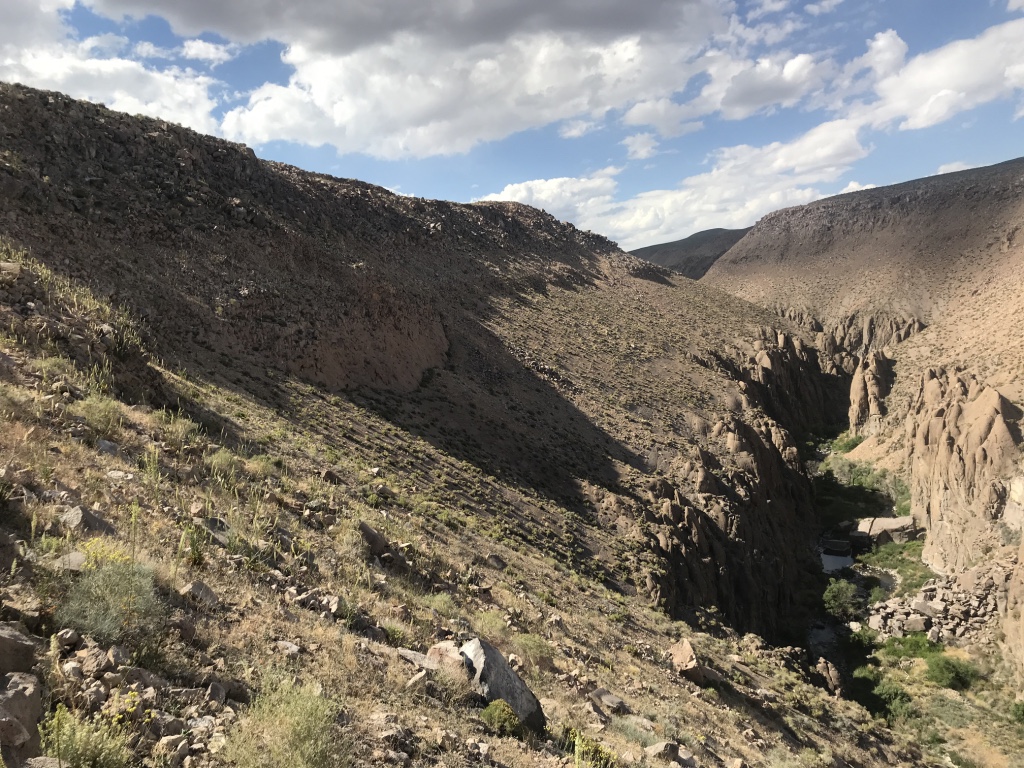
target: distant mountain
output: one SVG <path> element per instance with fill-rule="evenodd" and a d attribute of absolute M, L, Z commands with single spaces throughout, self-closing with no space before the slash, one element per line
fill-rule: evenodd
<path fill-rule="evenodd" d="M 693 234 L 681 240 L 649 246 L 631 251 L 633 255 L 664 267 L 672 269 L 694 280 L 700 279 L 712 266 L 715 262 L 746 235 L 750 228 L 738 229 L 715 228 Z"/>

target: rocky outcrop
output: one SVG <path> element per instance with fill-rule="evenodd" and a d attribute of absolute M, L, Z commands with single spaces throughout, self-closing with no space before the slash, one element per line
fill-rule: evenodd
<path fill-rule="evenodd" d="M 886 413 L 885 399 L 891 390 L 894 378 L 891 361 L 883 351 L 874 351 L 864 356 L 852 375 L 850 389 L 849 432 L 854 435 L 869 435 L 877 432 Z"/>
<path fill-rule="evenodd" d="M 1015 560 L 983 565 L 964 574 L 930 580 L 915 594 L 909 597 L 895 598 L 871 606 L 867 625 L 879 633 L 882 639 L 918 632 L 926 633 L 931 641 L 949 645 L 994 646 L 999 621 L 1007 615 L 1009 607 L 1008 596 Z"/>
<path fill-rule="evenodd" d="M 923 375 L 918 395 L 906 419 L 905 462 L 910 469 L 912 514 L 928 533 L 923 558 L 938 571 L 964 571 L 994 549 L 1005 544 L 1004 537 L 1020 536 L 1022 521 L 1017 503 L 1012 500 L 1010 490 L 1018 486 L 1021 435 L 1018 423 L 1022 412 L 994 388 L 986 385 L 973 374 L 930 368 Z"/>

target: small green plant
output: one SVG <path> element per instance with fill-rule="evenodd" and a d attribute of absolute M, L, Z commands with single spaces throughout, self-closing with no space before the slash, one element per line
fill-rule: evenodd
<path fill-rule="evenodd" d="M 70 768 L 125 768 L 130 764 L 131 756 L 127 744 L 127 734 L 120 728 L 98 717 L 90 720 L 79 719 L 62 704 L 58 704 L 57 708 L 39 725 L 43 750 L 48 756 L 56 758 Z"/>
<path fill-rule="evenodd" d="M 73 404 L 69 410 L 72 414 L 81 418 L 97 438 L 109 440 L 117 436 L 123 422 L 123 416 L 120 403 L 109 397 L 98 394 L 91 394 L 83 400 Z"/>
<path fill-rule="evenodd" d="M 831 578 L 823 594 L 823 603 L 826 611 L 839 619 L 853 619 L 863 607 L 857 596 L 857 588 L 855 584 L 844 579 Z"/>
<path fill-rule="evenodd" d="M 234 454 L 226 448 L 221 448 L 204 458 L 204 462 L 212 477 L 224 485 L 233 484 L 240 469 L 240 463 Z"/>
<path fill-rule="evenodd" d="M 282 681 L 273 683 L 255 701 L 248 713 L 231 732 L 224 752 L 228 762 L 239 768 L 341 768 L 352 764 L 352 739 L 340 733 L 337 720 L 341 710 L 337 702 L 324 696 L 318 686 Z"/>
<path fill-rule="evenodd" d="M 566 728 L 563 734 L 562 741 L 563 749 L 572 755 L 574 763 L 574 768 L 615 768 L 619 765 L 616 755 L 605 747 L 574 728 Z"/>
<path fill-rule="evenodd" d="M 72 586 L 56 610 L 55 619 L 62 626 L 75 628 L 102 643 L 144 638 L 149 635 L 161 633 L 165 609 L 155 592 L 153 573 L 148 569 L 123 559 L 105 559 L 86 570 Z"/>
<path fill-rule="evenodd" d="M 1024 702 L 1017 701 L 1012 704 L 1010 710 L 1010 717 L 1013 722 L 1020 724 L 1024 724 Z"/>
<path fill-rule="evenodd" d="M 971 663 L 943 655 L 936 655 L 927 659 L 928 668 L 926 674 L 928 680 L 942 687 L 958 690 L 966 690 L 977 680 L 981 677 L 980 671 Z"/>
<path fill-rule="evenodd" d="M 504 737 L 521 737 L 523 732 L 521 722 L 509 704 L 498 698 L 481 711 L 480 717 L 484 722 L 496 735 Z"/>

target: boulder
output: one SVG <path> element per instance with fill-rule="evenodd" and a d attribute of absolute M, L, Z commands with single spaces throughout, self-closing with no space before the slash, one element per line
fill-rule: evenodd
<path fill-rule="evenodd" d="M 219 599 L 214 591 L 204 583 L 200 581 L 194 581 L 186 585 L 179 590 L 179 594 L 193 604 L 209 608 L 216 608 L 220 603 Z"/>
<path fill-rule="evenodd" d="M 678 743 L 670 741 L 662 741 L 654 744 L 645 748 L 645 753 L 649 758 L 672 762 L 676 762 L 679 754 L 679 747 Z"/>
<path fill-rule="evenodd" d="M 705 683 L 705 677 L 703 669 L 699 663 L 691 644 L 688 639 L 682 639 L 668 649 L 673 668 L 677 672 L 698 685 Z"/>
<path fill-rule="evenodd" d="M 79 506 L 65 510 L 60 516 L 61 525 L 66 531 L 78 533 L 90 531 L 111 535 L 115 532 L 114 528 L 91 511 Z"/>
<path fill-rule="evenodd" d="M 43 714 L 41 688 L 38 678 L 29 674 L 13 672 L 0 677 L 0 743 L 5 753 L 12 754 L 18 762 L 40 755 L 40 738 L 37 725 Z"/>
<path fill-rule="evenodd" d="M 467 671 L 477 691 L 489 702 L 502 699 L 512 708 L 523 726 L 540 735 L 545 731 L 546 719 L 538 699 L 529 688 L 512 669 L 502 654 L 496 648 L 480 638 L 466 642 L 459 651 L 465 660 Z"/>
<path fill-rule="evenodd" d="M 596 688 L 590 695 L 591 699 L 596 703 L 605 707 L 613 714 L 630 714 L 630 709 L 624 700 L 604 688 Z"/>
<path fill-rule="evenodd" d="M 904 543 L 915 540 L 919 537 L 920 529 L 911 516 L 903 517 L 879 518 L 866 518 L 859 521 L 857 530 L 862 534 L 866 534 L 876 546 L 891 542 Z"/>
<path fill-rule="evenodd" d="M 466 661 L 455 642 L 447 640 L 435 644 L 428 651 L 421 665 L 428 669 L 443 669 L 450 672 L 466 672 Z"/>
<path fill-rule="evenodd" d="M 34 663 L 35 646 L 29 638 L 12 626 L 0 624 L 0 674 L 6 674 L 12 672 L 30 672 Z"/>

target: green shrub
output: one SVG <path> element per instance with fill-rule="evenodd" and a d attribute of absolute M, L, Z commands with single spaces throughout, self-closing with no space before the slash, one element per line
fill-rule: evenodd
<path fill-rule="evenodd" d="M 153 575 L 150 570 L 128 561 L 115 559 L 102 561 L 85 571 L 71 587 L 55 614 L 55 619 L 61 626 L 72 627 L 102 643 L 143 638 L 161 634 L 165 608 L 155 593 Z"/>
<path fill-rule="evenodd" d="M 211 475 L 216 479 L 222 482 L 229 482 L 234 480 L 240 469 L 240 463 L 236 456 L 229 450 L 225 448 L 219 448 L 217 451 L 205 457 L 204 461 Z"/>
<path fill-rule="evenodd" d="M 835 453 L 844 454 L 850 452 L 864 441 L 864 437 L 859 435 L 851 435 L 845 433 L 834 440 L 831 444 L 831 451 Z"/>
<path fill-rule="evenodd" d="M 928 668 L 925 678 L 943 687 L 958 690 L 964 690 L 970 687 L 975 681 L 981 677 L 980 671 L 971 663 L 943 655 L 935 655 L 927 659 Z"/>
<path fill-rule="evenodd" d="M 938 643 L 931 642 L 924 633 L 913 633 L 900 638 L 893 637 L 886 640 L 882 647 L 882 652 L 887 656 L 894 659 L 905 658 L 920 658 L 925 659 L 942 652 L 943 646 Z"/>
<path fill-rule="evenodd" d="M 69 768 L 126 768 L 132 758 L 127 745 L 127 734 L 121 729 L 110 723 L 99 718 L 85 720 L 75 717 L 62 703 L 54 710 L 39 726 L 44 754 L 56 758 Z"/>
<path fill-rule="evenodd" d="M 352 740 L 340 733 L 337 720 L 341 710 L 337 702 L 323 696 L 317 685 L 284 682 L 274 683 L 257 698 L 247 714 L 230 733 L 224 752 L 228 762 L 238 768 L 331 768 L 351 765 Z"/>
<path fill-rule="evenodd" d="M 522 734 L 522 726 L 518 717 L 509 705 L 503 700 L 497 699 L 482 710 L 480 717 L 489 728 L 498 736 L 519 738 Z"/>
<path fill-rule="evenodd" d="M 841 619 L 850 619 L 855 617 L 862 607 L 861 602 L 856 596 L 857 588 L 853 583 L 843 579 L 837 579 L 831 578 L 823 596 L 824 609 L 834 616 Z"/>
<path fill-rule="evenodd" d="M 1024 702 L 1015 702 L 1011 705 L 1010 716 L 1013 721 L 1019 724 L 1024 724 Z"/>
<path fill-rule="evenodd" d="M 72 414 L 81 418 L 89 428 L 98 438 L 111 439 L 116 436 L 123 422 L 123 416 L 120 403 L 109 397 L 97 394 L 92 394 L 83 400 L 73 404 L 70 409 Z"/>
<path fill-rule="evenodd" d="M 566 727 L 562 740 L 563 749 L 572 755 L 575 768 L 615 768 L 618 764 L 616 756 L 608 749 L 576 729 Z"/>

